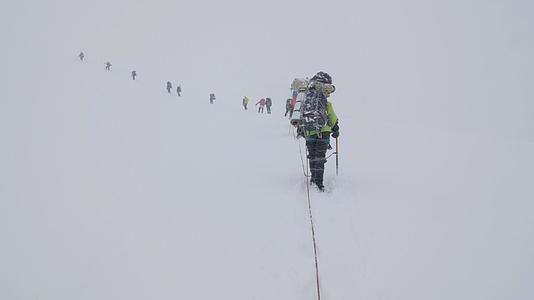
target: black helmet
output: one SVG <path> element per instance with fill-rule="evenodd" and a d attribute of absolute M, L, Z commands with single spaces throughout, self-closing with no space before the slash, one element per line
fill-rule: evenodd
<path fill-rule="evenodd" d="M 324 83 L 332 84 L 332 79 L 330 75 L 326 73 L 321 71 L 322 72 L 318 72 L 315 76 L 312 77 L 311 81 L 314 81 Z"/>

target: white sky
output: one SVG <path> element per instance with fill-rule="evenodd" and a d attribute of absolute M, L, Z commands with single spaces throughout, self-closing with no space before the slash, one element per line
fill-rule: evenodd
<path fill-rule="evenodd" d="M 395 118 L 444 126 L 456 126 L 460 129 L 500 131 L 504 134 L 517 133 L 524 135 L 533 129 L 533 93 L 534 45 L 532 13 L 534 6 L 530 1 L 229 1 L 159 1 L 2 1 L 0 12 L 4 41 L 3 58 L 9 60 L 24 49 L 36 53 L 35 59 L 64 57 L 85 50 L 88 59 L 109 60 L 117 67 L 136 68 L 140 76 L 149 75 L 163 82 L 170 78 L 183 83 L 186 89 L 202 91 L 206 87 L 229 97 L 240 97 L 244 94 L 254 98 L 269 95 L 276 99 L 288 96 L 283 89 L 294 76 L 309 76 L 320 70 L 331 73 L 338 88 L 337 99 L 343 101 L 358 101 L 361 117 L 378 118 Z M 24 54 L 24 59 L 33 58 Z"/>

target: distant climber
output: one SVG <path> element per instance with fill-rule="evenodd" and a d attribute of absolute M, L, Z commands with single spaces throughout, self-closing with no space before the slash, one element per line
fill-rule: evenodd
<path fill-rule="evenodd" d="M 168 80 L 166 84 L 166 88 L 169 94 L 170 92 L 171 94 L 172 85 L 173 84 L 169 81 Z"/>
<path fill-rule="evenodd" d="M 243 99 L 242 103 L 245 110 L 247 110 L 247 106 L 249 102 L 248 96 L 247 98 L 246 95 Z"/>
<path fill-rule="evenodd" d="M 214 104 L 213 103 L 216 98 L 214 93 L 210 93 L 210 99 L 209 97 L 210 103 L 210 104 Z"/>
<path fill-rule="evenodd" d="M 82 52 L 80 52 L 79 57 L 81 61 L 83 61 L 85 56 L 86 55 Z"/>
<path fill-rule="evenodd" d="M 108 61 L 105 63 L 105 67 L 107 71 L 108 70 L 109 71 L 111 66 L 113 65 Z"/>
<path fill-rule="evenodd" d="M 132 79 L 135 80 L 137 75 L 137 74 L 135 70 L 134 69 L 131 73 Z"/>
<path fill-rule="evenodd" d="M 266 105 L 266 101 L 263 97 L 261 100 L 256 103 L 257 106 L 259 103 L 258 112 L 259 113 L 263 113 L 264 111 L 264 106 Z"/>
<path fill-rule="evenodd" d="M 293 113 L 293 109 L 292 100 L 290 97 L 288 100 L 287 98 L 286 105 L 286 111 L 284 116 L 288 116 L 287 115 L 289 112 L 289 117 L 291 118 Z"/>
<path fill-rule="evenodd" d="M 178 85 L 176 91 L 179 97 L 180 95 L 181 97 L 181 92 L 182 90 L 180 85 Z"/>
<path fill-rule="evenodd" d="M 272 102 L 271 98 L 267 97 L 266 99 L 266 103 L 267 113 L 270 114 L 271 114 L 271 110 Z"/>

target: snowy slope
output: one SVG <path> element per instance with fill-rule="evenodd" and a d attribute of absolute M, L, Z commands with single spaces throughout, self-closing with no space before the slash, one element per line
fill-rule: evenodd
<path fill-rule="evenodd" d="M 82 14 L 75 3 L 62 4 L 63 11 L 36 1 L 25 4 L 13 1 L 0 10 L 10 26 L 3 26 L 6 48 L 1 50 L 0 157 L 0 299 L 315 299 L 315 271 L 305 183 L 299 153 L 299 140 L 294 139 L 282 109 L 291 79 L 321 70 L 332 73 L 338 89 L 331 99 L 340 118 L 340 174 L 336 178 L 333 158 L 326 164 L 327 193 L 310 193 L 316 230 L 322 299 L 531 299 L 534 295 L 534 183 L 534 131 L 530 66 L 533 40 L 525 35 L 524 11 L 528 8 L 466 5 L 459 16 L 454 6 L 440 3 L 435 10 L 413 0 L 402 7 L 389 3 L 357 5 L 341 2 L 331 8 L 330 25 L 302 37 L 328 36 L 334 54 L 321 59 L 304 52 L 301 58 L 287 52 L 287 24 L 267 28 L 253 22 L 255 9 L 238 1 L 231 3 L 251 14 L 243 17 L 250 29 L 241 29 L 227 6 L 212 8 L 229 14 L 211 14 L 214 23 L 197 23 L 207 3 L 179 7 L 184 16 L 173 28 L 175 16 L 165 0 L 129 7 L 114 19 L 119 3 L 97 3 Z M 241 97 L 247 94 L 253 104 L 259 97 L 272 96 L 274 103 L 272 116 L 241 108 Z M 295 17 L 291 10 L 281 4 L 260 8 L 281 18 Z M 163 86 L 168 79 L 183 86 L 183 97 L 167 94 Z M 323 4 L 305 9 L 308 15 L 326 9 Z M 87 61 L 80 63 L 75 55 L 85 49 Z M 208 105 L 210 92 L 218 94 L 215 105 Z M 103 69 L 107 59 L 114 63 L 110 73 Z M 132 68 L 138 70 L 138 81 L 128 77 Z M 357 47 L 346 37 L 354 35 Z"/>
<path fill-rule="evenodd" d="M 70 61 L 62 67 L 69 71 L 57 82 L 71 87 L 72 94 L 36 104 L 41 109 L 32 116 L 35 126 L 20 124 L 14 129 L 19 133 L 13 143 L 16 159 L 8 162 L 9 177 L 3 220 L 6 226 L 3 233 L 11 242 L 4 250 L 4 255 L 15 259 L 3 261 L 9 271 L 4 281 L 10 289 L 4 289 L 6 298 L 43 296 L 54 298 L 164 298 L 183 295 L 191 299 L 207 299 L 216 294 L 225 299 L 259 297 L 296 299 L 312 295 L 313 270 L 305 202 L 294 199 L 294 193 L 289 193 L 299 181 L 294 150 L 287 134 L 287 124 L 274 116 L 258 116 L 251 111 L 241 112 L 238 98 L 235 107 L 223 102 L 209 107 L 207 100 L 184 98 L 147 88 L 141 80 L 134 82 L 115 71 L 105 72 L 102 68 Z M 272 148 L 272 140 L 286 141 L 280 147 Z M 286 153 L 288 158 L 280 160 L 280 153 Z"/>
<path fill-rule="evenodd" d="M 3 279 L 2 298 L 87 299 L 145 298 L 234 299 L 309 299 L 314 297 L 313 254 L 298 142 L 293 138 L 279 102 L 271 115 L 258 115 L 254 110 L 242 111 L 239 99 L 218 99 L 215 105 L 208 105 L 208 98 L 178 97 L 140 79 L 135 82 L 117 70 L 106 72 L 100 64 L 67 59 L 61 62 L 61 77 L 47 79 L 47 86 L 33 91 L 16 104 L 7 145 L 2 193 Z M 396 299 L 505 298 L 524 299 L 529 292 L 528 274 L 532 269 L 532 217 L 528 209 L 533 165 L 530 155 L 534 149 L 531 143 L 360 121 L 345 117 L 341 111 L 342 129 L 341 146 L 341 175 L 335 179 L 333 159 L 327 165 L 326 182 L 330 192 L 311 195 L 316 220 L 321 281 L 324 299 Z M 56 92 L 54 86 L 66 86 L 64 92 Z"/>

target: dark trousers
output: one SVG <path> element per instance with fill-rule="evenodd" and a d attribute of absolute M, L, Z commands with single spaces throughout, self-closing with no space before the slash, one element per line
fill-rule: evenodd
<path fill-rule="evenodd" d="M 247 104 L 243 104 L 245 110 L 247 110 Z"/>
<path fill-rule="evenodd" d="M 326 152 L 328 148 L 329 144 L 330 133 L 322 133 L 322 136 L 315 135 L 311 136 L 306 139 L 306 144 L 308 151 L 308 156 L 309 164 L 311 175 L 311 182 L 316 184 L 319 188 L 323 188 L 324 166 L 326 162 Z"/>
<path fill-rule="evenodd" d="M 262 108 L 264 107 L 260 105 L 258 111 L 259 114 L 260 112 L 263 113 L 264 108 Z"/>
<path fill-rule="evenodd" d="M 270 114 L 271 112 L 271 106 L 267 106 L 267 113 Z"/>

